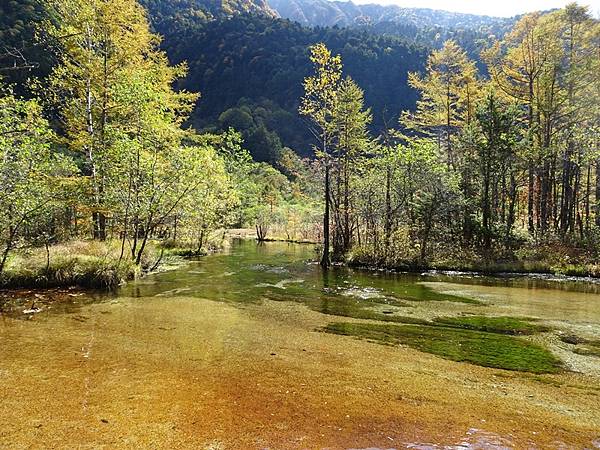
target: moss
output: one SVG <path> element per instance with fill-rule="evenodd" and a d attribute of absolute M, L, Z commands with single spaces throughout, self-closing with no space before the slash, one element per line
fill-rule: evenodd
<path fill-rule="evenodd" d="M 530 378 L 531 379 L 542 384 L 548 385 L 556 387 L 562 387 L 564 384 L 554 379 L 538 375 L 531 375 Z"/>
<path fill-rule="evenodd" d="M 587 356 L 591 356 L 600 357 L 600 340 L 593 340 L 581 339 L 580 344 L 576 346 L 576 347 L 573 351 L 578 354 Z"/>
<path fill-rule="evenodd" d="M 429 326 L 378 324 L 333 323 L 325 326 L 324 331 L 337 334 L 353 336 L 385 344 L 404 344 L 421 351 L 434 354 L 455 361 L 467 362 L 481 366 L 535 373 L 557 373 L 561 367 L 560 361 L 544 348 L 516 337 L 502 335 L 478 331 Z"/>
<path fill-rule="evenodd" d="M 600 340 L 593 340 L 587 339 L 573 335 L 568 335 L 560 337 L 561 341 L 576 346 L 573 350 L 574 353 L 586 356 L 591 356 L 600 357 Z"/>
<path fill-rule="evenodd" d="M 561 341 L 565 343 L 574 345 L 582 343 L 586 340 L 584 339 L 574 335 L 565 335 L 567 336 L 562 336 L 560 337 Z"/>
<path fill-rule="evenodd" d="M 400 316 L 395 314 L 390 311 L 387 313 L 379 312 L 369 308 L 362 307 L 347 301 L 343 302 L 328 302 L 327 307 L 316 308 L 318 311 L 324 314 L 358 319 L 373 320 L 387 322 L 414 324 L 427 324 L 428 322 L 422 319 L 408 316 Z"/>
<path fill-rule="evenodd" d="M 396 308 L 408 306 L 406 304 L 393 299 L 365 299 L 357 300 L 342 296 L 326 296 L 319 298 L 310 297 L 310 298 L 300 295 L 294 295 L 295 291 L 292 285 L 289 290 L 284 293 L 272 292 L 268 292 L 263 297 L 275 301 L 289 301 L 291 298 L 305 305 L 312 310 L 328 315 L 358 319 L 382 321 L 386 322 L 405 323 L 424 324 L 429 323 L 422 319 L 406 316 L 400 316 L 395 313 Z M 374 309 L 374 307 L 384 308 L 381 312 Z M 295 289 L 302 289 L 301 286 Z"/>
<path fill-rule="evenodd" d="M 468 317 L 443 317 L 435 319 L 434 322 L 441 325 L 449 327 L 467 329 L 501 334 L 516 335 L 529 335 L 538 332 L 550 331 L 550 328 L 539 324 L 531 323 L 534 319 L 525 318 L 505 317 L 466 316 Z"/>
<path fill-rule="evenodd" d="M 575 353 L 586 356 L 591 356 L 600 357 L 600 346 L 586 345 L 581 345 L 583 346 L 579 346 L 573 350 L 574 352 Z"/>
<path fill-rule="evenodd" d="M 478 300 L 466 297 L 438 292 L 430 287 L 420 283 L 411 283 L 404 286 L 393 293 L 402 300 L 415 301 L 444 301 L 479 305 L 483 305 L 484 303 Z"/>

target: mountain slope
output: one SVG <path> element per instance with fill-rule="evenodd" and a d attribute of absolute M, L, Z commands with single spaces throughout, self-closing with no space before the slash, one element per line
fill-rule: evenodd
<path fill-rule="evenodd" d="M 365 4 L 359 5 L 351 1 L 325 0 L 268 0 L 270 5 L 281 17 L 296 21 L 302 24 L 312 26 L 334 26 L 373 25 L 384 22 L 391 22 L 405 24 L 410 24 L 421 27 L 465 28 L 478 29 L 485 27 L 491 28 L 512 23 L 512 19 L 494 17 L 460 13 L 422 8 L 405 8 L 394 5 Z"/>
<path fill-rule="evenodd" d="M 493 36 L 502 37 L 515 23 L 516 18 L 504 18 L 456 13 L 445 11 L 420 8 L 403 8 L 395 5 L 385 6 L 377 4 L 355 4 L 351 1 L 325 0 L 268 0 L 271 7 L 280 17 L 295 21 L 306 26 L 334 26 L 358 28 L 377 34 L 383 34 L 399 36 L 412 42 L 439 49 L 446 40 L 452 39 L 465 49 L 471 58 L 478 60 L 482 42 L 488 40 Z"/>
<path fill-rule="evenodd" d="M 268 5 L 267 0 L 153 0 L 139 0 L 149 11 L 154 24 L 159 23 L 165 20 L 173 21 L 175 19 L 180 23 L 192 23 L 196 20 L 200 20 L 204 21 L 211 20 L 217 17 L 238 15 L 241 14 L 255 14 L 273 18 L 278 17 L 278 14 Z"/>
<path fill-rule="evenodd" d="M 164 38 L 162 44 L 173 64 L 187 60 L 190 73 L 180 87 L 203 94 L 191 119 L 196 128 L 225 127 L 232 124 L 231 118 L 235 117 L 236 127 L 263 128 L 269 132 L 276 132 L 282 143 L 305 155 L 311 151 L 311 140 L 297 112 L 299 102 L 303 92 L 302 81 L 312 71 L 308 48 L 312 44 L 323 42 L 342 56 L 345 74 L 352 76 L 365 91 L 365 99 L 374 112 L 374 128 L 377 132 L 382 126 L 384 108 L 388 121 L 405 109 L 413 109 L 417 95 L 407 84 L 407 72 L 422 70 L 428 54 L 425 48 L 409 44 L 405 40 L 395 36 L 382 36 L 351 28 L 309 28 L 290 21 L 259 15 L 240 14 L 216 17 L 210 20 L 182 14 L 177 0 L 163 1 L 157 3 L 145 2 L 155 28 Z M 265 153 L 259 147 L 264 139 L 256 139 L 255 156 Z"/>

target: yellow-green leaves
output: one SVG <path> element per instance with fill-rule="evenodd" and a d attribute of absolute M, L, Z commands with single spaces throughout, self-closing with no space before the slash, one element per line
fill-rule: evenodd
<path fill-rule="evenodd" d="M 25 228 L 36 226 L 51 215 L 64 193 L 63 181 L 76 171 L 70 160 L 52 151 L 51 144 L 54 136 L 46 120 L 42 118 L 41 108 L 35 100 L 19 100 L 0 86 L 0 272 L 1 276 L 9 252 L 22 241 Z"/>
<path fill-rule="evenodd" d="M 332 123 L 334 109 L 336 104 L 337 92 L 342 76 L 342 63 L 339 55 L 332 55 L 330 50 L 324 44 L 320 43 L 310 47 L 310 59 L 314 67 L 314 74 L 304 79 L 305 94 L 302 99 L 299 112 L 313 123 L 311 129 L 320 142 L 319 151 L 328 153 L 328 136 Z"/>
<path fill-rule="evenodd" d="M 425 77 L 415 73 L 409 73 L 409 85 L 419 92 L 420 98 L 417 102 L 417 107 L 415 113 L 403 112 L 401 121 L 405 127 L 430 135 L 438 135 L 439 143 L 444 142 L 446 147 L 450 148 L 452 144 L 452 137 L 464 126 L 469 124 L 473 118 L 476 102 L 479 97 L 480 84 L 475 63 L 469 59 L 464 51 L 453 41 L 446 41 L 442 49 L 433 51 L 428 60 Z"/>

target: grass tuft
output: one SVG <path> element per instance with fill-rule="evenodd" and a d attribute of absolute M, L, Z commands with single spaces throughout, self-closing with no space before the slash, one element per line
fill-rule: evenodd
<path fill-rule="evenodd" d="M 117 242 L 79 241 L 74 241 L 67 244 L 59 244 L 49 248 L 50 256 L 48 260 L 45 248 L 32 249 L 15 254 L 10 258 L 6 267 L 0 278 L 0 287 L 9 288 L 40 288 L 78 286 L 86 288 L 95 288 L 112 289 L 120 284 L 137 276 L 141 270 L 151 267 L 157 259 L 154 248 L 150 245 L 144 257 L 140 268 L 126 254 L 124 258 L 120 259 L 120 248 Z"/>

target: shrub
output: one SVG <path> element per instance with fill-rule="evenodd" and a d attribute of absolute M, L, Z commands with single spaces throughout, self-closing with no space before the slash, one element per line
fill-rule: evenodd
<path fill-rule="evenodd" d="M 126 256 L 120 260 L 120 249 L 118 242 L 74 241 L 67 244 L 59 244 L 49 248 L 49 259 L 44 248 L 31 249 L 16 254 L 10 258 L 4 272 L 0 278 L 0 286 L 7 287 L 39 287 L 78 286 L 92 288 L 104 288 L 111 289 L 128 280 L 132 279 L 143 269 L 148 267 L 155 258 L 153 246 L 149 246 L 141 267 L 137 267 L 131 259 Z"/>

